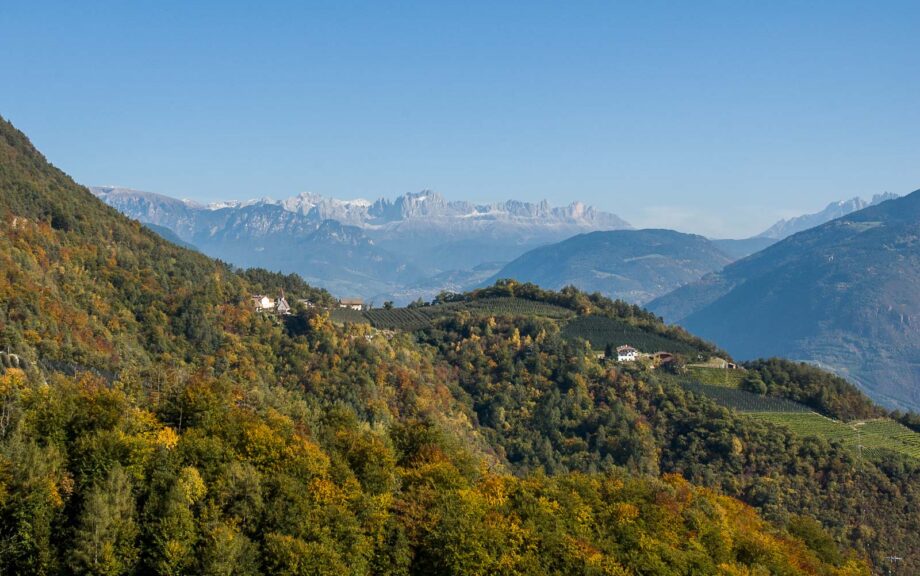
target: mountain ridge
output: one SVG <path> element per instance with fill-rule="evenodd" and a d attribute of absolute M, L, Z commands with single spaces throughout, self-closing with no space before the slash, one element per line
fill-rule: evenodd
<path fill-rule="evenodd" d="M 897 194 L 886 192 L 873 195 L 868 201 L 859 197 L 829 203 L 825 208 L 818 212 L 805 214 L 791 218 L 781 220 L 759 234 L 754 238 L 767 238 L 777 240 L 785 238 L 791 235 L 825 223 L 832 220 L 897 197 Z"/>
<path fill-rule="evenodd" d="M 755 254 L 649 303 L 650 309 L 666 318 L 716 342 L 743 359 L 755 354 L 784 356 L 817 362 L 853 379 L 881 403 L 917 408 L 920 404 L 920 305 L 920 299 L 912 287 L 920 283 L 917 271 L 920 265 L 920 190 L 899 198 L 888 200 L 791 236 Z"/>
<path fill-rule="evenodd" d="M 604 231 L 592 232 L 572 237 L 561 242 L 533 249 L 505 266 L 485 284 L 501 278 L 509 278 L 555 289 L 570 285 L 589 292 L 599 292 L 609 297 L 641 304 L 725 266 L 732 260 L 705 237 L 663 229 L 644 229 L 638 230 Z"/>

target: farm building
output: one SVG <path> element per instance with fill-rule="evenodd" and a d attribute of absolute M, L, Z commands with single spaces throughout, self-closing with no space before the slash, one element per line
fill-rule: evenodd
<path fill-rule="evenodd" d="M 262 313 L 275 313 L 283 315 L 291 314 L 291 307 L 286 300 L 283 291 L 279 298 L 276 300 L 264 295 L 252 295 L 251 301 L 256 311 Z"/>
<path fill-rule="evenodd" d="M 291 308 L 284 297 L 285 296 L 281 296 L 277 301 L 275 310 L 278 314 L 287 315 L 291 314 Z"/>
<path fill-rule="evenodd" d="M 358 298 L 344 298 L 339 301 L 339 308 L 345 308 L 360 311 L 364 309 L 364 304 L 362 299 Z"/>
<path fill-rule="evenodd" d="M 639 352 L 638 349 L 628 345 L 623 345 L 616 348 L 618 362 L 631 362 L 637 360 Z"/>
<path fill-rule="evenodd" d="M 273 311 L 275 308 L 275 301 L 267 296 L 263 295 L 253 295 L 251 298 L 254 307 L 258 312 Z"/>

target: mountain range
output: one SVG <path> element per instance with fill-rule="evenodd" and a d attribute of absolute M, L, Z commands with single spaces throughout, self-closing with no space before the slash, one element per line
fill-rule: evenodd
<path fill-rule="evenodd" d="M 539 254 L 565 254 L 567 246 L 554 251 L 544 247 L 593 231 L 631 230 L 631 226 L 620 217 L 576 202 L 562 208 L 547 204 L 512 201 L 484 204 L 448 200 L 433 191 L 405 194 L 394 199 L 340 200 L 306 192 L 280 201 L 269 198 L 204 204 L 126 188 L 94 186 L 92 193 L 118 210 L 146 224 L 171 241 L 177 241 L 239 266 L 257 266 L 299 274 L 309 281 L 342 295 L 359 296 L 378 302 L 390 300 L 400 304 L 430 298 L 443 291 L 461 292 L 506 274 L 536 279 L 526 267 L 508 264 L 536 248 Z M 823 211 L 778 222 L 757 236 L 743 239 L 712 239 L 706 251 L 718 250 L 723 255 L 700 264 L 669 261 L 676 269 L 661 276 L 642 276 L 652 262 L 613 269 L 618 255 L 612 253 L 605 269 L 580 267 L 587 261 L 557 263 L 566 268 L 543 278 L 554 287 L 567 279 L 578 287 L 642 303 L 718 267 L 719 263 L 750 256 L 791 233 L 889 198 L 894 194 L 881 194 L 868 201 L 857 198 L 829 204 Z M 686 239 L 685 255 L 701 246 L 699 237 L 688 235 L 672 237 L 672 249 Z M 630 248 L 654 254 L 655 244 L 640 249 L 638 243 L 643 236 L 623 235 Z M 540 259 L 535 254 L 523 260 L 532 264 Z"/>
<path fill-rule="evenodd" d="M 884 201 L 791 236 L 763 250 L 649 303 L 649 308 L 671 322 L 677 322 L 693 332 L 717 342 L 739 358 L 749 358 L 759 355 L 775 355 L 805 360 L 830 367 L 860 385 L 876 399 L 889 405 L 917 409 L 920 405 L 920 281 L 920 190 L 904 197 Z"/>
<path fill-rule="evenodd" d="M 112 187 L 94 187 L 93 193 L 112 207 L 141 222 L 167 228 L 184 241 L 211 255 L 240 266 L 257 266 L 301 274 L 306 280 L 339 293 L 380 300 L 393 299 L 403 302 L 473 285 L 483 279 L 482 266 L 489 262 L 506 262 L 535 247 L 588 231 L 630 228 L 623 219 L 577 202 L 565 207 L 551 207 L 547 202 L 533 203 L 510 201 L 485 205 L 447 201 L 438 193 L 426 191 L 373 202 L 362 200 L 343 201 L 306 193 L 280 201 L 266 199 L 205 205 L 152 193 Z"/>

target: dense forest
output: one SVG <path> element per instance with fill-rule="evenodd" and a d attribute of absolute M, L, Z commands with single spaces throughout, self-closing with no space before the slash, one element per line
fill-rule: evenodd
<path fill-rule="evenodd" d="M 334 323 L 322 306 L 298 307 L 285 319 L 253 310 L 249 295 L 285 291 L 289 298 L 329 305 L 333 298 L 293 277 L 263 271 L 240 271 L 171 244 L 103 205 L 48 163 L 12 125 L 0 121 L 0 348 L 16 356 L 0 369 L 0 574 L 745 574 L 869 574 L 891 555 L 904 556 L 902 570 L 920 570 L 920 465 L 897 455 L 864 462 L 838 445 L 795 435 L 782 427 L 747 419 L 681 387 L 676 373 L 610 366 L 582 340 L 564 337 L 558 323 L 538 316 L 472 314 L 462 308 L 415 331 L 379 330 L 366 323 Z M 508 281 L 476 293 L 450 296 L 451 301 L 514 296 L 564 307 L 580 315 L 598 314 L 715 352 L 719 351 L 636 307 L 571 290 L 556 293 Z M 830 415 L 862 415 L 873 407 L 849 387 L 823 387 L 820 378 L 768 363 L 751 367 L 770 394 L 798 400 Z"/>

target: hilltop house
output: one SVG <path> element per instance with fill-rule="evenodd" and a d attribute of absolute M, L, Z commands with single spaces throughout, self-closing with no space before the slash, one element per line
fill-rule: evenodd
<path fill-rule="evenodd" d="M 256 311 L 260 313 L 275 313 L 283 315 L 287 315 L 291 314 L 291 307 L 286 300 L 283 291 L 279 298 L 275 300 L 265 295 L 254 295 L 250 298 Z"/>
<path fill-rule="evenodd" d="M 628 345 L 623 345 L 616 348 L 618 362 L 631 362 L 637 360 L 639 352 L 638 349 Z"/>
<path fill-rule="evenodd" d="M 287 302 L 283 294 L 278 300 L 276 304 L 275 311 L 279 314 L 283 315 L 287 315 L 291 314 L 291 306 Z"/>
<path fill-rule="evenodd" d="M 358 298 L 344 298 L 339 301 L 339 308 L 345 308 L 360 311 L 364 309 L 364 304 L 362 299 Z"/>
<path fill-rule="evenodd" d="M 261 312 L 272 311 L 275 309 L 275 301 L 267 296 L 263 295 L 253 295 L 251 298 L 253 305 L 257 312 Z"/>

